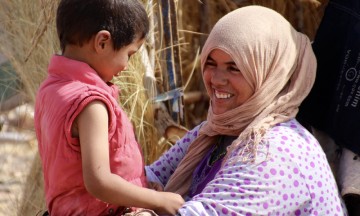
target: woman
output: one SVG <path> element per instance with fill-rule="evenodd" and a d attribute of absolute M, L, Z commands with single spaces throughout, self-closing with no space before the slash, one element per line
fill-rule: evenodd
<path fill-rule="evenodd" d="M 281 15 L 270 9 L 259 6 L 248 6 L 236 10 L 221 18 L 211 32 L 202 50 L 201 63 L 204 83 L 211 100 L 207 120 L 191 131 L 157 161 L 146 168 L 148 180 L 165 185 L 165 190 L 181 194 L 187 201 L 179 211 L 179 215 L 346 215 L 346 210 L 338 193 L 337 187 L 324 153 L 316 139 L 303 127 L 295 119 L 300 104 L 310 91 L 315 78 L 316 62 L 309 39 L 304 35 L 296 31 Z"/>

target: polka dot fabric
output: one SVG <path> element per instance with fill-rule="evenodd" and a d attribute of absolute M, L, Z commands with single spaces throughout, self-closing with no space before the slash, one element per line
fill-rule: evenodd
<path fill-rule="evenodd" d="M 208 184 L 201 193 L 194 196 L 192 200 L 187 201 L 179 211 L 180 214 L 188 216 L 193 215 L 227 215 L 231 216 L 240 215 L 329 215 L 348 215 L 339 194 L 336 183 L 323 151 L 315 138 L 295 120 L 274 126 L 266 135 L 267 142 L 259 148 L 257 159 L 255 163 L 244 163 L 236 158 L 236 151 L 231 155 L 217 174 Z M 184 155 L 190 143 L 196 138 L 199 129 L 199 125 L 184 137 L 157 161 L 146 168 L 149 181 L 154 181 L 165 185 L 170 176 Z"/>

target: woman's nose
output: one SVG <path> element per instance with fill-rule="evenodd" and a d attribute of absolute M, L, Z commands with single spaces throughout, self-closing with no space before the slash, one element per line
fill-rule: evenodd
<path fill-rule="evenodd" d="M 212 84 L 217 85 L 225 85 L 227 84 L 227 80 L 226 75 L 224 71 L 220 69 L 215 69 L 212 74 L 212 78 L 211 80 Z"/>

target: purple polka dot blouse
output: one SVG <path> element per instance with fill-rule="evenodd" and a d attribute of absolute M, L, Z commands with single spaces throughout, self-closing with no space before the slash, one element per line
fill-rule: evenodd
<path fill-rule="evenodd" d="M 196 215 L 206 216 L 227 215 L 231 216 L 240 215 L 327 215 L 347 215 L 346 209 L 339 194 L 335 180 L 324 153 L 316 139 L 294 119 L 287 122 L 279 124 L 271 129 L 266 135 L 267 142 L 259 148 L 256 163 L 244 163 L 239 160 L 234 163 L 236 151 L 228 158 L 224 165 L 215 176 L 213 180 L 208 183 L 201 193 L 195 195 L 192 199 L 187 201 L 179 211 L 181 215 L 189 216 Z M 146 167 L 147 176 L 148 180 L 165 185 L 184 155 L 189 145 L 197 137 L 200 125 L 190 131 L 154 163 Z"/>

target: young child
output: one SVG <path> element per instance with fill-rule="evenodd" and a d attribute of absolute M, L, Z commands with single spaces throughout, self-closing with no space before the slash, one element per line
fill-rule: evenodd
<path fill-rule="evenodd" d="M 144 169 L 144 164 L 140 148 L 136 140 L 131 123 L 117 102 L 118 88 L 109 82 L 122 71 L 126 69 L 129 59 L 143 44 L 149 28 L 147 14 L 142 4 L 137 0 L 61 0 L 57 10 L 56 25 L 63 55 L 54 55 L 51 59 L 48 70 L 48 77 L 41 85 L 37 94 L 35 110 L 35 125 L 43 167 L 47 208 L 51 215 L 123 215 L 130 210 L 135 211 L 132 207 L 152 209 L 158 213 L 175 214 L 184 202 L 180 195 L 167 192 L 160 192 L 148 189 Z"/>

